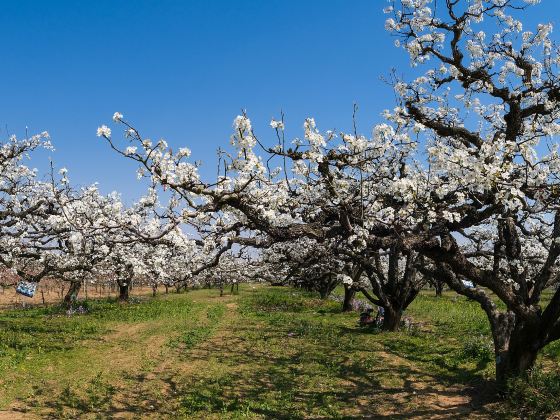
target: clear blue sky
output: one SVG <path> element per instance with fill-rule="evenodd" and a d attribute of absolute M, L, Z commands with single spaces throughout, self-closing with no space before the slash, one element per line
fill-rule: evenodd
<path fill-rule="evenodd" d="M 114 153 L 94 135 L 99 124 L 111 122 L 113 112 L 120 111 L 148 137 L 163 137 L 173 146 L 189 146 L 195 159 L 204 161 L 203 174 L 215 174 L 215 149 L 220 146 L 227 146 L 233 118 L 245 107 L 261 136 L 272 136 L 273 132 L 267 128 L 271 117 L 285 111 L 289 134 L 300 135 L 303 118 L 313 116 L 321 129 L 350 129 L 353 102 L 359 105 L 359 130 L 366 134 L 380 119 L 379 112 L 394 105 L 392 90 L 379 79 L 394 67 L 403 74 L 412 74 L 403 50 L 394 48 L 392 38 L 384 31 L 383 0 L 236 0 L 171 1 L 167 0 L 53 1 L 0 0 L 0 37 L 2 44 L 0 74 L 0 126 L 4 138 L 6 131 L 22 136 L 27 125 L 30 133 L 49 130 L 57 151 L 52 155 L 57 167 L 67 166 L 73 183 L 84 184 L 99 181 L 103 191 L 119 190 L 128 201 L 145 189 L 135 178 L 135 165 Z M 543 20 L 557 23 L 560 13 L 557 0 L 545 0 L 526 17 L 526 27 Z M 45 171 L 47 156 L 39 153 L 31 164 Z"/>

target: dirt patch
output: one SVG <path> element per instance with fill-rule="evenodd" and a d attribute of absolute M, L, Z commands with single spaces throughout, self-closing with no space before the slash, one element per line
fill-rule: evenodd
<path fill-rule="evenodd" d="M 375 414 L 383 417 L 394 418 L 400 418 L 406 412 L 406 418 L 423 419 L 436 419 L 459 418 L 491 418 L 483 413 L 476 413 L 472 405 L 472 391 L 468 386 L 458 385 L 444 385 L 437 377 L 428 375 L 419 369 L 411 362 L 394 354 L 379 350 L 375 355 L 383 359 L 382 365 L 384 370 L 395 372 L 391 379 L 401 383 L 395 386 L 382 386 L 383 390 L 378 390 L 377 394 L 384 397 L 379 399 L 379 409 L 375 410 Z"/>
<path fill-rule="evenodd" d="M 8 410 L 6 411 L 0 411 L 0 420 L 30 420 L 39 419 L 39 417 L 32 415 L 28 413 L 12 410 Z"/>

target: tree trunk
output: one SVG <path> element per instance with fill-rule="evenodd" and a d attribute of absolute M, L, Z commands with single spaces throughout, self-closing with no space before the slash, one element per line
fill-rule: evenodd
<path fill-rule="evenodd" d="M 496 381 L 499 389 L 504 390 L 507 385 L 508 379 L 522 375 L 526 373 L 533 367 L 536 360 L 539 349 L 538 340 L 536 336 L 537 328 L 525 325 L 521 328 L 518 324 L 512 331 L 507 329 L 507 325 L 494 332 L 494 340 L 496 359 Z"/>
<path fill-rule="evenodd" d="M 129 298 L 129 285 L 127 284 L 121 285 L 123 284 L 119 284 L 119 296 L 118 300 L 121 302 L 128 302 Z"/>
<path fill-rule="evenodd" d="M 345 291 L 343 304 L 342 307 L 342 311 L 345 312 L 349 312 L 353 310 L 353 304 L 356 293 L 356 290 L 349 286 L 350 285 L 345 284 L 344 287 Z"/>
<path fill-rule="evenodd" d="M 155 297 L 156 297 L 157 288 L 157 284 L 153 285 L 152 286 L 152 296 Z"/>
<path fill-rule="evenodd" d="M 496 357 L 496 380 L 498 388 L 503 390 L 507 385 L 507 380 L 527 373 L 534 365 L 538 351 L 526 348 L 522 349 L 512 349 L 506 352 L 501 352 L 501 354 Z"/>
<path fill-rule="evenodd" d="M 76 303 L 79 291 L 80 291 L 82 283 L 80 281 L 76 282 L 72 281 L 74 282 L 71 282 L 70 286 L 63 300 L 64 305 L 68 308 L 70 308 Z"/>
<path fill-rule="evenodd" d="M 400 326 L 402 315 L 402 310 L 396 310 L 390 307 L 386 307 L 384 310 L 384 317 L 382 327 L 382 331 L 389 331 L 393 332 L 398 330 Z"/>
<path fill-rule="evenodd" d="M 444 289 L 444 283 L 440 281 L 436 281 L 435 284 L 435 289 L 436 297 L 442 297 L 443 287 Z"/>

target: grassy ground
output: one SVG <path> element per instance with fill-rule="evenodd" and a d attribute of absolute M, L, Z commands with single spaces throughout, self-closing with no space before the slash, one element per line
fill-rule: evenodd
<path fill-rule="evenodd" d="M 356 327 L 357 314 L 341 314 L 338 304 L 286 288 L 247 287 L 238 295 L 219 297 L 216 290 L 201 290 L 178 295 L 170 294 L 125 305 L 105 301 L 89 302 L 89 314 L 69 317 L 60 314 L 55 308 L 0 312 L 0 418 L 275 418 L 466 418 L 510 418 L 518 407 L 492 400 L 493 357 L 486 318 L 475 303 L 450 295 L 440 299 L 422 294 L 407 313 L 417 322 L 411 331 L 388 334 Z M 558 368 L 559 347 L 549 347 L 539 362 L 551 369 Z"/>

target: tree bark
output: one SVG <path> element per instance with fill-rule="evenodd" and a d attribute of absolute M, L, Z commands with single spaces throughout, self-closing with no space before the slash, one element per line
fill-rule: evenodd
<path fill-rule="evenodd" d="M 382 327 L 382 331 L 388 331 L 393 332 L 399 330 L 403 311 L 397 310 L 391 307 L 384 307 L 384 317 Z"/>
<path fill-rule="evenodd" d="M 345 312 L 349 312 L 353 310 L 353 304 L 356 293 L 356 290 L 349 286 L 350 285 L 345 284 L 344 287 L 345 291 L 343 304 L 342 307 L 342 311 Z"/>
<path fill-rule="evenodd" d="M 76 303 L 79 291 L 80 291 L 82 283 L 79 281 L 76 282 L 72 281 L 68 290 L 65 296 L 64 295 L 63 304 L 68 308 L 70 308 Z"/>
<path fill-rule="evenodd" d="M 526 374 L 534 366 L 540 347 L 536 333 L 538 329 L 523 325 L 516 325 L 512 330 L 507 328 L 507 324 L 498 327 L 494 334 L 494 340 L 496 360 L 496 380 L 498 388 L 502 390 L 506 388 L 508 379 Z"/>

